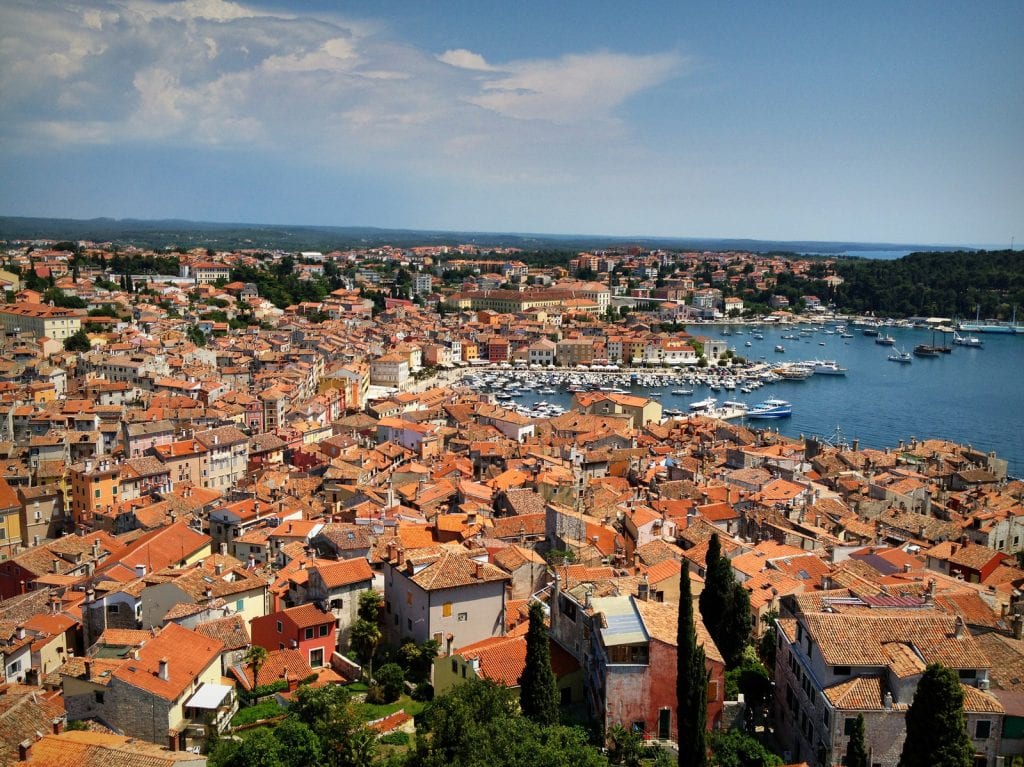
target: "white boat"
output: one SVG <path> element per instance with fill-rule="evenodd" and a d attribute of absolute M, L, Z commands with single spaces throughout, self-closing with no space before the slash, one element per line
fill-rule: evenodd
<path fill-rule="evenodd" d="M 913 359 L 912 355 L 908 352 L 899 349 L 895 349 L 888 355 L 887 360 L 903 364 L 908 364 L 912 363 Z"/>
<path fill-rule="evenodd" d="M 970 335 L 966 335 L 962 336 L 954 330 L 953 337 L 953 343 L 956 345 L 975 348 L 983 348 L 984 342 L 976 336 Z"/>
<path fill-rule="evenodd" d="M 814 374 L 831 375 L 836 375 L 843 376 L 848 372 L 846 368 L 839 366 L 837 362 L 833 360 L 816 360 L 812 362 Z"/>
<path fill-rule="evenodd" d="M 769 399 L 752 408 L 747 411 L 746 417 L 753 419 L 775 419 L 788 417 L 792 415 L 792 407 L 790 403 L 784 400 L 778 399 Z"/>
<path fill-rule="evenodd" d="M 780 345 L 776 345 L 774 351 L 778 353 L 783 353 L 786 351 L 785 350 L 784 346 Z"/>
<path fill-rule="evenodd" d="M 706 399 L 691 403 L 688 406 L 691 411 L 698 411 L 707 410 L 713 408 L 717 405 L 717 398 L 709 397 Z"/>
<path fill-rule="evenodd" d="M 680 396 L 687 396 L 693 394 L 693 389 L 676 389 L 669 392 L 673 395 Z"/>

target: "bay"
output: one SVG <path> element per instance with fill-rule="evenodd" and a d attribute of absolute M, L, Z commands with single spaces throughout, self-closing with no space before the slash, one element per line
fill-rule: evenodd
<path fill-rule="evenodd" d="M 861 447 L 895 448 L 900 440 L 937 438 L 967 444 L 1009 461 L 1011 476 L 1024 477 L 1024 335 L 984 334 L 984 349 L 954 346 L 952 353 L 934 358 L 914 358 L 913 364 L 901 365 L 886 359 L 893 347 L 876 344 L 873 337 L 864 336 L 860 328 L 852 327 L 853 339 L 821 331 L 793 340 L 780 338 L 798 332 L 792 328 L 760 327 L 764 340 L 754 339 L 751 327 L 741 328 L 738 335 L 734 326 L 725 339 L 740 356 L 769 363 L 831 358 L 849 370 L 845 376 L 815 375 L 804 381 L 781 381 L 744 395 L 738 390 L 716 393 L 699 384 L 689 396 L 671 395 L 677 384 L 656 390 L 664 407 L 687 411 L 689 403 L 709 396 L 755 404 L 772 397 L 791 401 L 794 415 L 788 419 L 749 422 L 754 428 L 770 427 L 792 437 L 816 435 L 831 440 L 838 430 L 848 443 L 858 440 Z M 924 329 L 882 328 L 896 340 L 896 348 L 911 351 L 916 344 L 932 342 L 932 332 Z M 722 338 L 725 326 L 689 326 L 691 335 Z M 563 390 L 543 398 L 569 408 L 572 394 Z M 952 343 L 951 335 L 936 334 L 936 342 Z M 651 394 L 647 388 L 631 386 L 633 394 Z M 775 345 L 785 346 L 785 353 L 775 353 Z"/>

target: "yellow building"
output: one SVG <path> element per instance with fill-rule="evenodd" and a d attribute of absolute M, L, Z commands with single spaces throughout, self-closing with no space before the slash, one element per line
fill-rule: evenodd
<path fill-rule="evenodd" d="M 80 330 L 82 312 L 78 310 L 33 303 L 18 303 L 0 306 L 0 319 L 5 333 L 24 332 L 31 333 L 35 338 L 46 337 L 59 341 L 63 341 Z"/>
<path fill-rule="evenodd" d="M 0 476 L 0 553 L 6 557 L 11 556 L 22 542 L 22 532 L 20 515 L 21 509 L 21 503 L 16 493 L 4 479 Z"/>
<path fill-rule="evenodd" d="M 89 461 L 69 467 L 68 471 L 71 487 L 71 514 L 75 525 L 88 523 L 97 511 L 116 506 L 119 501 L 120 477 L 120 466 L 104 459 L 97 462 Z"/>

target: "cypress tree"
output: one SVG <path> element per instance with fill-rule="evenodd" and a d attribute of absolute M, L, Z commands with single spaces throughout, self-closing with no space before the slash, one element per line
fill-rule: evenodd
<path fill-rule="evenodd" d="M 540 602 L 532 602 L 529 609 L 529 625 L 526 638 L 526 660 L 524 669 L 519 679 L 520 691 L 520 706 L 524 715 L 540 725 L 553 725 L 559 723 L 558 697 L 556 681 L 551 665 L 548 632 L 544 622 L 544 613 Z"/>
<path fill-rule="evenodd" d="M 708 679 L 703 646 L 698 646 L 688 565 L 684 559 L 681 572 L 679 614 L 677 628 L 677 683 L 678 767 L 707 767 L 708 761 L 706 738 L 707 696 Z"/>
<path fill-rule="evenodd" d="M 733 581 L 728 606 L 728 612 L 723 616 L 720 628 L 720 639 L 716 637 L 716 642 L 729 668 L 734 668 L 742 663 L 744 651 L 749 641 L 752 623 L 750 600 L 750 594 L 742 584 Z M 732 579 L 731 567 L 726 559 L 726 564 L 730 569 L 730 579 Z"/>
<path fill-rule="evenodd" d="M 868 757 L 866 741 L 866 731 L 864 718 L 862 714 L 858 714 L 854 726 L 853 731 L 848 742 L 843 763 L 845 767 L 868 767 Z"/>
<path fill-rule="evenodd" d="M 731 591 L 730 585 L 724 576 L 730 574 L 721 567 L 723 562 L 728 566 L 727 560 L 721 556 L 720 542 L 717 533 L 711 535 L 706 556 L 705 573 L 705 584 L 699 599 L 699 607 L 703 623 L 720 648 L 719 633 L 723 618 L 726 612 Z"/>
<path fill-rule="evenodd" d="M 956 671 L 937 663 L 929 665 L 923 674 L 905 718 L 906 736 L 898 767 L 973 767 L 974 747 L 967 730 L 963 706 L 963 691 Z"/>

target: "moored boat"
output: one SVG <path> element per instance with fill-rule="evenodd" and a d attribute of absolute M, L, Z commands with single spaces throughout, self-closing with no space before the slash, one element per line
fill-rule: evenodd
<path fill-rule="evenodd" d="M 779 399 L 768 399 L 747 411 L 746 417 L 752 419 L 775 419 L 788 417 L 792 415 L 792 405 L 787 401 Z"/>

